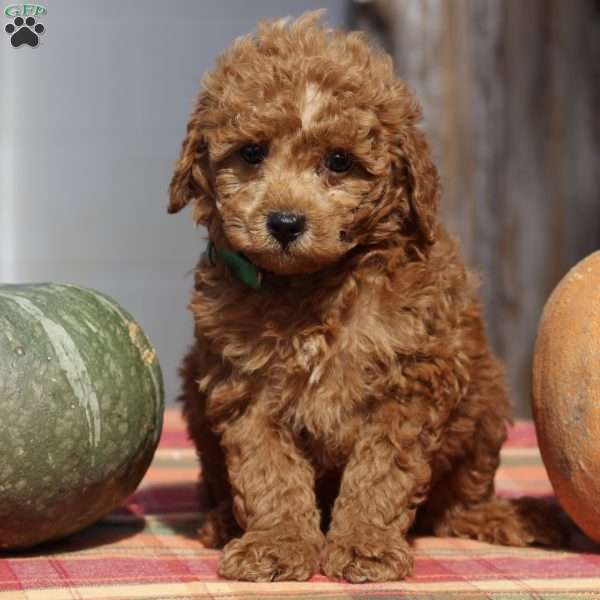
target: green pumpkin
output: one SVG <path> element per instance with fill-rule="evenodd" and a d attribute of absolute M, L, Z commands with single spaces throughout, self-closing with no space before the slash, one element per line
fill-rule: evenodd
<path fill-rule="evenodd" d="M 0 548 L 26 547 L 75 532 L 94 522 L 118 506 L 138 486 L 151 461 L 161 432 L 164 396 L 161 372 L 155 353 L 136 321 L 114 301 L 95 291 L 71 285 L 34 284 L 30 285 L 0 285 Z"/>

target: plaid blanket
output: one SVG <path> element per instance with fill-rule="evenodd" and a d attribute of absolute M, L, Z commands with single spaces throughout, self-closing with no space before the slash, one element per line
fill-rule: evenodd
<path fill-rule="evenodd" d="M 198 468 L 193 449 L 187 440 L 179 413 L 171 409 L 167 413 L 161 442 L 153 463 L 138 491 L 119 509 L 92 527 L 67 539 L 23 552 L 0 555 L 0 600 L 145 599 L 257 599 L 334 598 L 338 599 L 445 598 L 539 599 L 600 598 L 600 548 L 573 529 L 573 549 L 557 551 L 535 548 L 521 549 L 496 546 L 466 540 L 419 537 L 413 539 L 416 557 L 415 575 L 402 582 L 354 585 L 331 581 L 319 574 L 306 583 L 289 582 L 264 584 L 224 581 L 215 574 L 219 552 L 202 548 L 194 537 L 201 509 L 195 493 Z M 513 429 L 502 455 L 502 464 L 497 477 L 497 488 L 505 495 L 549 495 L 551 489 L 540 459 L 532 423 L 520 422 Z"/>

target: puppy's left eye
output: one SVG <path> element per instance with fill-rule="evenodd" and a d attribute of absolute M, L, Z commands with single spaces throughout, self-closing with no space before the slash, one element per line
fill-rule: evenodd
<path fill-rule="evenodd" d="M 267 149 L 266 145 L 253 143 L 244 146 L 240 148 L 239 152 L 242 158 L 248 163 L 254 165 L 261 163 L 265 159 L 267 155 Z"/>
<path fill-rule="evenodd" d="M 327 168 L 332 171 L 338 173 L 348 172 L 353 165 L 353 156 L 342 150 L 334 150 L 327 156 L 326 163 Z"/>

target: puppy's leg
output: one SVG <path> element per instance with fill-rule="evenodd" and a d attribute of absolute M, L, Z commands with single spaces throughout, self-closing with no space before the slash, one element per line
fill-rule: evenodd
<path fill-rule="evenodd" d="M 201 508 L 206 510 L 202 517 L 198 533 L 199 539 L 206 548 L 222 548 L 227 542 L 241 534 L 241 530 L 233 517 L 231 488 L 228 480 L 224 454 L 219 442 L 219 438 L 207 427 L 199 430 L 200 438 L 196 440 L 201 464 L 201 476 L 199 484 L 199 492 Z M 206 500 L 206 504 L 204 506 L 202 500 Z"/>
<path fill-rule="evenodd" d="M 382 407 L 365 428 L 356 444 L 342 477 L 340 492 L 334 506 L 331 527 L 327 536 L 324 572 L 332 578 L 342 578 L 352 582 L 383 581 L 403 578 L 411 571 L 413 562 L 409 546 L 405 536 L 414 519 L 417 506 L 423 501 L 429 485 L 431 474 L 427 450 L 419 439 L 424 416 L 404 415 L 401 405 L 391 403 Z"/>
<path fill-rule="evenodd" d="M 555 546 L 563 544 L 565 533 L 559 509 L 540 499 L 526 498 L 512 500 L 496 497 L 494 491 L 494 477 L 500 461 L 500 449 L 506 437 L 506 426 L 510 409 L 502 380 L 502 373 L 494 358 L 489 354 L 483 356 L 475 365 L 474 378 L 468 394 L 459 407 L 455 422 L 448 428 L 447 435 L 453 435 L 453 430 L 473 430 L 473 447 L 432 489 L 429 500 L 423 510 L 436 535 L 471 538 L 491 543 L 515 546 L 524 546 L 532 544 Z"/>
<path fill-rule="evenodd" d="M 320 552 L 324 538 L 319 527 L 320 518 L 314 491 L 314 471 L 310 464 L 296 447 L 290 434 L 276 427 L 267 414 L 261 413 L 260 408 L 253 406 L 224 429 L 222 443 L 226 453 L 228 469 L 234 497 L 234 514 L 241 527 L 246 530 L 243 536 L 228 543 L 219 562 L 219 573 L 226 578 L 255 581 L 290 580 L 305 580 L 318 570 Z"/>
<path fill-rule="evenodd" d="M 205 395 L 200 392 L 198 382 L 200 376 L 198 364 L 200 350 L 194 346 L 184 358 L 180 373 L 182 380 L 182 392 L 178 399 L 183 403 L 183 410 L 187 423 L 189 437 L 194 442 L 201 465 L 199 492 L 201 509 L 204 513 L 198 532 L 200 540 L 207 548 L 219 548 L 241 532 L 233 517 L 231 492 L 226 472 L 224 455 L 217 436 L 209 427 L 205 413 Z"/>
<path fill-rule="evenodd" d="M 499 449 L 489 445 L 489 440 L 480 439 L 471 453 L 447 476 L 441 480 L 431 492 L 432 503 L 437 504 L 433 520 L 433 531 L 435 535 L 469 538 L 496 544 L 515 546 L 524 546 L 535 544 L 558 547 L 566 542 L 566 531 L 559 508 L 541 499 L 531 498 L 520 498 L 515 500 L 497 497 L 494 493 L 493 482 Z"/>
<path fill-rule="evenodd" d="M 240 535 L 241 531 L 233 516 L 231 501 L 227 500 L 216 507 L 211 509 L 202 516 L 201 523 L 198 532 L 200 542 L 207 548 L 221 548 L 234 537 Z"/>

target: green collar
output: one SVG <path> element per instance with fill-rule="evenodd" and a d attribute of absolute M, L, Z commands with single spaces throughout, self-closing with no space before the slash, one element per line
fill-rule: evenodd
<path fill-rule="evenodd" d="M 260 289 L 262 280 L 262 274 L 259 268 L 240 253 L 226 248 L 218 247 L 210 240 L 207 247 L 208 259 L 212 265 L 216 265 L 215 256 L 222 260 L 227 266 L 232 274 L 240 281 L 246 285 L 254 289 Z"/>

